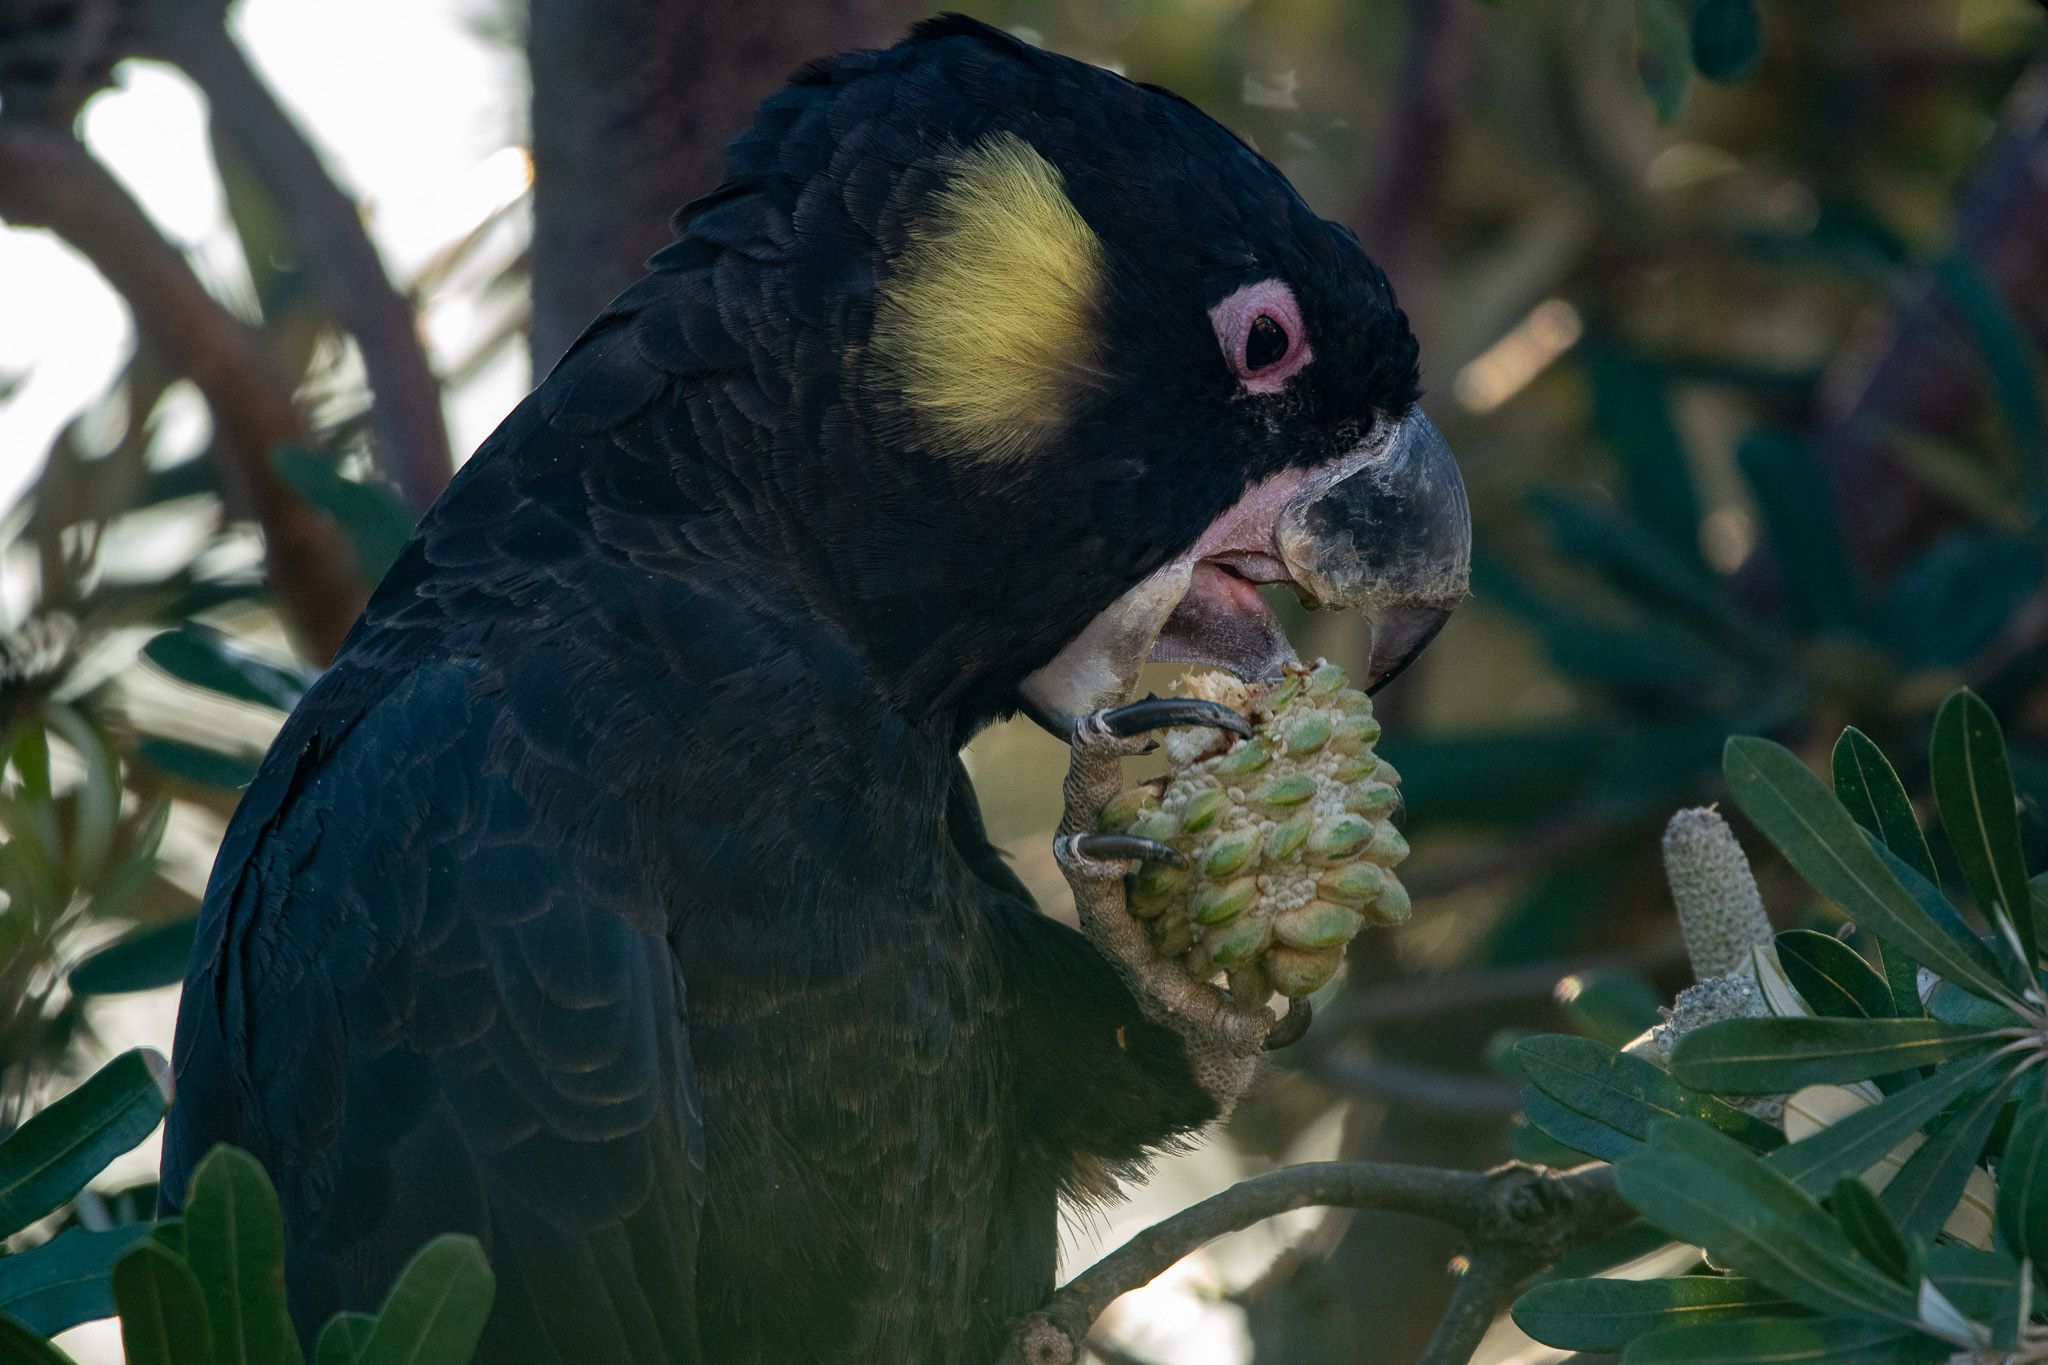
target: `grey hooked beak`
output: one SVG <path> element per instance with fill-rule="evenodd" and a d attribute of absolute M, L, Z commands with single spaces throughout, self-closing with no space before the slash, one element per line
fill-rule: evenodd
<path fill-rule="evenodd" d="M 1419 408 L 1392 429 L 1382 450 L 1361 452 L 1312 477 L 1278 517 L 1274 539 L 1297 591 L 1313 606 L 1360 610 L 1368 616 L 1372 632 L 1369 686 L 1377 689 L 1406 666 L 1443 626 L 1453 608 L 1470 593 L 1471 517 L 1462 477 L 1446 441 Z"/>
<path fill-rule="evenodd" d="M 1019 697 L 1028 713 L 1063 739 L 1080 714 L 1127 698 L 1147 660 L 1218 665 L 1246 678 L 1275 677 L 1294 652 L 1255 589 L 1262 584 L 1287 583 L 1308 606 L 1356 610 L 1365 616 L 1372 638 L 1367 688 L 1376 689 L 1403 669 L 1435 635 L 1469 588 L 1471 525 L 1464 485 L 1449 447 L 1419 408 L 1366 445 L 1319 468 L 1288 470 L 1247 490 L 1183 558 L 1165 565 L 1105 609 L 1052 660 L 1022 683 Z"/>

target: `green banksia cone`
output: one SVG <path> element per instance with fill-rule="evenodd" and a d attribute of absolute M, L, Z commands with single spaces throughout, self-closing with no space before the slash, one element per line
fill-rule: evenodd
<path fill-rule="evenodd" d="M 1187 856 L 1186 870 L 1158 871 L 1150 864 L 1134 875 L 1130 888 L 1133 913 L 1146 920 L 1160 955 L 1180 958 L 1199 977 L 1223 971 L 1234 999 L 1258 1004 L 1275 991 L 1290 998 L 1311 994 L 1341 969 L 1344 945 L 1366 925 L 1400 924 L 1410 913 L 1409 899 L 1392 871 L 1408 847 L 1390 820 L 1398 804 L 1399 775 L 1372 751 L 1381 733 L 1367 697 L 1333 664 L 1291 666 L 1277 683 L 1250 686 L 1222 674 L 1194 674 L 1183 682 L 1184 693 L 1230 706 L 1252 721 L 1256 733 L 1247 739 L 1206 727 L 1175 729 L 1165 735 L 1166 776 L 1122 793 L 1105 811 L 1102 828 L 1162 840 Z"/>

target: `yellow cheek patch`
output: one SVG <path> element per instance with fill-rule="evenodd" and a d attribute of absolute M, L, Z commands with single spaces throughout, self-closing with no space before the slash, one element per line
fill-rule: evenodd
<path fill-rule="evenodd" d="M 1002 132 L 965 155 L 916 228 L 879 300 L 871 342 L 879 381 L 894 394 L 908 420 L 903 435 L 921 448 L 999 462 L 1028 455 L 1064 425 L 1075 397 L 1093 378 L 1099 358 L 1096 321 L 1104 288 L 1103 246 L 1065 194 L 1060 173 L 1025 140 Z"/>

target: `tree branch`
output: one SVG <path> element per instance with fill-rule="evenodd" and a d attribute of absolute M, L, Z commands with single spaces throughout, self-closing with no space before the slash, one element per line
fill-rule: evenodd
<path fill-rule="evenodd" d="M 1525 1249 L 1509 1245 L 1482 1247 L 1473 1253 L 1428 1344 L 1416 1365 L 1466 1365 L 1503 1307 L 1526 1278 L 1543 1267 L 1541 1261 Z"/>
<path fill-rule="evenodd" d="M 1431 1347 L 1430 1365 L 1450 1365 L 1467 1357 L 1436 1354 L 1438 1339 L 1453 1351 L 1484 1302 L 1490 1304 L 1478 1329 L 1481 1335 L 1500 1303 L 1527 1274 L 1633 1216 L 1616 1190 L 1611 1166 L 1590 1165 L 1563 1172 L 1513 1162 L 1488 1172 L 1456 1171 L 1371 1162 L 1325 1162 L 1299 1165 L 1246 1180 L 1149 1228 L 1069 1281 L 1046 1306 L 1018 1323 L 1000 1365 L 1075 1365 L 1091 1326 L 1116 1298 L 1143 1285 L 1204 1243 L 1286 1211 L 1313 1206 L 1364 1208 L 1419 1215 L 1452 1225 L 1476 1248 L 1473 1269 L 1487 1274 L 1468 1288 L 1464 1282 Z"/>
<path fill-rule="evenodd" d="M 212 118 L 263 185 L 284 222 L 301 261 L 337 320 L 358 343 L 373 403 L 369 416 L 375 460 L 416 511 L 424 511 L 448 482 L 453 466 L 438 384 L 418 333 L 411 303 L 393 286 L 352 198 L 327 173 L 320 156 L 251 65 L 227 29 L 223 7 L 194 0 L 155 0 L 144 8 L 141 47 L 183 69 L 208 97 Z"/>
<path fill-rule="evenodd" d="M 256 519 L 264 534 L 271 591 L 282 615 L 308 656 L 323 663 L 332 658 L 366 598 L 352 552 L 333 525 L 295 495 L 271 468 L 271 455 L 280 444 L 307 439 L 307 427 L 291 395 L 248 329 L 208 294 L 179 250 L 167 240 L 114 177 L 67 131 L 8 123 L 0 125 L 0 217 L 19 225 L 49 228 L 79 250 L 128 302 L 138 332 L 191 379 L 208 402 L 223 451 L 222 480 L 230 509 Z"/>

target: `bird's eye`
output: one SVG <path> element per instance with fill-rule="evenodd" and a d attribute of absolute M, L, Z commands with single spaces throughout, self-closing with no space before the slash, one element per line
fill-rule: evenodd
<path fill-rule="evenodd" d="M 1240 288 L 1210 309 L 1210 318 L 1222 353 L 1244 393 L 1271 394 L 1280 392 L 1290 378 L 1312 359 L 1299 305 L 1287 284 L 1277 279 L 1266 279 Z"/>
<path fill-rule="evenodd" d="M 1246 373 L 1256 373 L 1284 360 L 1289 344 L 1289 339 L 1285 328 L 1269 314 L 1261 313 L 1253 319 L 1247 336 L 1243 365 Z"/>

